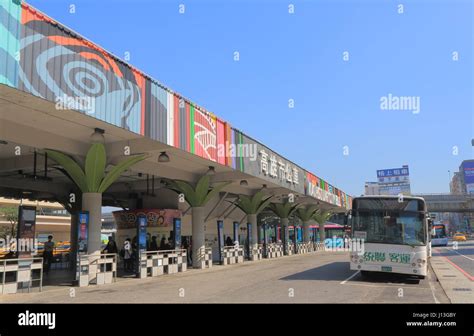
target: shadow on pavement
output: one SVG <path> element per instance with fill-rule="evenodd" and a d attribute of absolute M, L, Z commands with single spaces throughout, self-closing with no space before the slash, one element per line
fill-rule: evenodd
<path fill-rule="evenodd" d="M 338 281 L 342 281 L 346 279 L 354 272 L 349 269 L 349 262 L 335 262 L 327 264 L 301 272 L 290 275 L 279 279 L 288 281 L 295 280 L 315 280 Z"/>
<path fill-rule="evenodd" d="M 420 284 L 420 279 L 416 277 L 402 274 L 398 274 L 371 272 L 366 275 L 357 277 L 351 280 L 352 282 L 367 283 L 373 283 L 394 284 Z"/>

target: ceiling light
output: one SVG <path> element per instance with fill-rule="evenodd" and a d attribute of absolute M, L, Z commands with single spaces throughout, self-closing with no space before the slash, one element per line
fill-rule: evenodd
<path fill-rule="evenodd" d="M 104 144 L 105 142 L 104 134 L 105 132 L 104 130 L 99 128 L 95 128 L 94 131 L 94 133 L 90 136 L 92 144 L 93 143 L 100 143 Z"/>
<path fill-rule="evenodd" d="M 158 158 L 158 162 L 163 163 L 171 162 L 170 161 L 170 159 L 166 152 L 164 151 L 163 153 L 162 151 Z"/>
<path fill-rule="evenodd" d="M 209 168 L 206 174 L 209 175 L 215 175 L 215 167 L 213 166 L 209 166 Z"/>

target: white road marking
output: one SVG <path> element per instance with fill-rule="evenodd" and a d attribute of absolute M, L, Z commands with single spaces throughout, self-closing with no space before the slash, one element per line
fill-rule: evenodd
<path fill-rule="evenodd" d="M 348 278 L 340 283 L 342 285 L 349 281 L 358 274 L 361 272 L 359 271 L 357 271 Z"/>
<path fill-rule="evenodd" d="M 470 259 L 468 260 L 474 261 L 474 259 L 466 256 L 467 255 L 464 255 L 457 251 L 453 249 L 448 249 L 450 250 L 465 258 Z"/>

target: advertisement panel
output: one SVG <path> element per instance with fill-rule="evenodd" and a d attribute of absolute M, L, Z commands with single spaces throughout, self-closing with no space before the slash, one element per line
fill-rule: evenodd
<path fill-rule="evenodd" d="M 146 231 L 147 225 L 147 221 L 145 216 L 141 215 L 138 218 L 137 236 L 138 238 L 138 249 L 140 253 L 146 251 L 147 249 L 147 229 Z"/>
<path fill-rule="evenodd" d="M 397 195 L 402 194 L 407 195 L 411 193 L 410 187 L 409 172 L 409 168 L 407 164 L 399 168 L 377 170 L 377 175 L 380 195 Z"/>
<path fill-rule="evenodd" d="M 181 218 L 181 211 L 176 209 L 136 209 L 138 210 L 118 211 L 113 212 L 114 218 L 117 225 L 117 229 L 125 229 L 136 228 L 138 225 L 138 218 L 142 216 L 146 217 L 147 227 L 173 227 L 173 218 Z"/>
<path fill-rule="evenodd" d="M 181 226 L 181 219 L 179 218 L 174 218 L 173 221 L 174 242 L 174 244 L 175 249 L 177 249 L 181 248 L 182 243 Z"/>
<path fill-rule="evenodd" d="M 78 253 L 81 254 L 87 254 L 88 242 L 88 235 L 89 217 L 89 213 L 87 212 L 80 212 L 78 215 Z"/>
<path fill-rule="evenodd" d="M 466 184 L 466 188 L 468 184 L 474 184 L 474 160 L 472 161 L 464 161 L 462 164 L 462 170 L 464 177 L 464 183 Z"/>
<path fill-rule="evenodd" d="M 18 258 L 26 258 L 31 257 L 34 247 L 35 232 L 36 216 L 36 207 L 32 206 L 19 206 L 18 211 L 18 220 L 17 241 L 18 243 L 17 248 L 18 254 Z"/>

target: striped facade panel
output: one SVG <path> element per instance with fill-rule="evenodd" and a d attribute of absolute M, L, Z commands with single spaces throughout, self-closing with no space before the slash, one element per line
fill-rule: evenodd
<path fill-rule="evenodd" d="M 219 164 L 226 165 L 227 163 L 227 153 L 228 155 L 226 140 L 226 123 L 218 118 L 216 118 L 216 127 L 217 147 L 217 161 Z"/>
<path fill-rule="evenodd" d="M 179 141 L 180 145 L 179 148 L 188 151 L 188 131 L 189 109 L 189 105 L 185 100 L 181 98 L 178 103 L 179 107 L 179 128 L 177 129 L 179 136 Z"/>
<path fill-rule="evenodd" d="M 153 139 L 164 143 L 168 143 L 168 128 L 169 124 L 168 111 L 168 105 L 169 93 L 164 89 L 158 85 L 147 80 L 147 87 L 150 87 L 149 94 L 147 89 L 146 97 L 145 122 L 147 132 L 144 134 Z"/>
<path fill-rule="evenodd" d="M 226 165 L 230 167 L 232 167 L 232 157 L 229 149 L 234 143 L 232 137 L 232 128 L 231 128 L 229 123 L 226 123 L 225 132 L 225 138 L 227 146 L 226 153 L 227 151 L 226 161 Z"/>
<path fill-rule="evenodd" d="M 20 1 L 10 0 L 0 0 L 0 84 L 4 84 L 16 88 L 18 84 L 19 56 L 21 28 L 21 8 Z"/>
<path fill-rule="evenodd" d="M 144 115 L 145 109 L 146 79 L 140 72 L 115 59 L 106 52 L 92 43 L 77 36 L 60 25 L 23 2 L 21 20 L 22 24 L 20 46 L 19 89 L 56 103 L 56 108 L 66 108 L 86 113 L 96 118 L 137 133 L 144 134 Z"/>
<path fill-rule="evenodd" d="M 232 168 L 242 171 L 244 171 L 243 154 L 242 148 L 243 142 L 243 134 L 239 131 L 235 129 L 232 129 L 232 143 L 235 149 L 234 153 L 232 153 L 236 155 L 232 155 Z"/>

